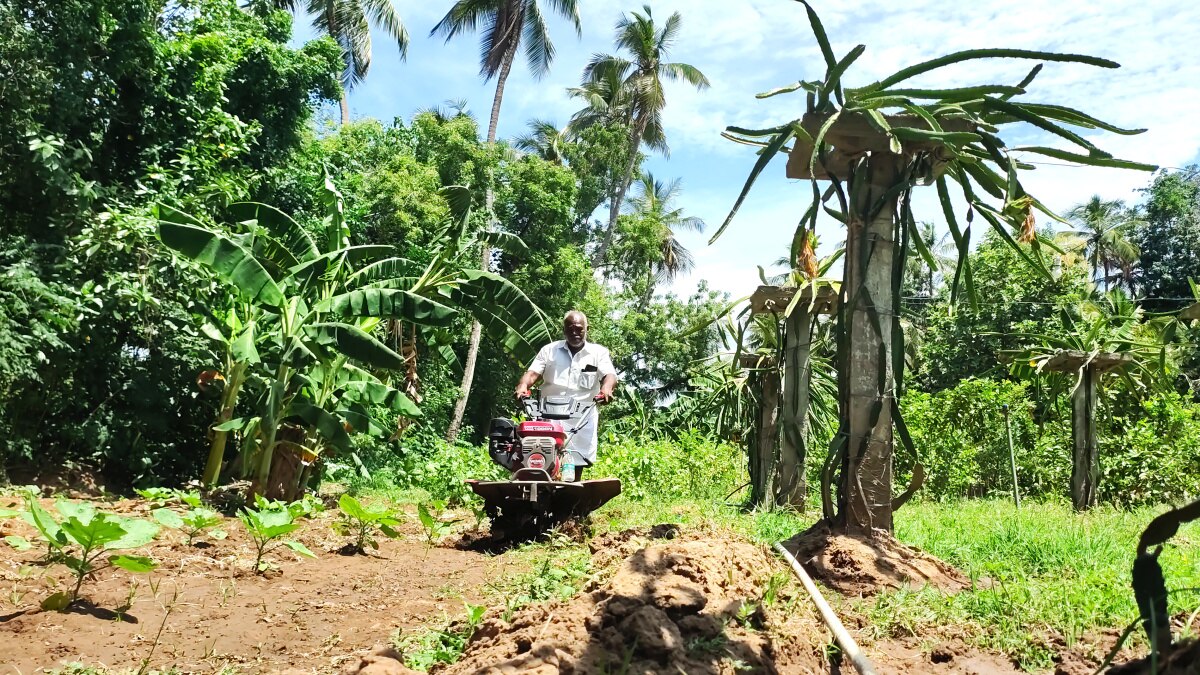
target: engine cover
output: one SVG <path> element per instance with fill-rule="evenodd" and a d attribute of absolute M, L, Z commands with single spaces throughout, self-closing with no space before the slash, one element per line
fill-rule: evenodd
<path fill-rule="evenodd" d="M 556 421 L 525 421 L 518 424 L 517 434 L 524 448 L 527 441 L 535 439 L 552 439 L 554 449 L 563 447 L 567 436 L 566 431 L 561 423 Z"/>

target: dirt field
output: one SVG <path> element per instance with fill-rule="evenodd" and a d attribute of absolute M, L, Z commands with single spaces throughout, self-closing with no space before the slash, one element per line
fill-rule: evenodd
<path fill-rule="evenodd" d="M 306 523 L 295 537 L 318 555 L 317 559 L 301 559 L 286 548 L 268 555 L 279 569 L 263 576 L 250 570 L 255 555 L 240 523 L 231 519 L 224 525 L 230 537 L 203 547 L 186 547 L 179 532 L 165 529 L 154 543 L 142 550 L 160 564 L 150 575 L 109 569 L 84 584 L 81 595 L 88 602 L 67 613 L 39 611 L 38 602 L 66 584 L 67 575 L 61 565 L 51 569 L 38 565 L 42 550 L 18 552 L 0 544 L 0 643 L 0 673 L 32 673 L 73 661 L 117 669 L 137 669 L 148 656 L 154 668 L 174 667 L 186 672 L 215 672 L 228 665 L 249 673 L 292 667 L 315 671 L 334 671 L 354 652 L 388 640 L 396 632 L 438 623 L 463 612 L 463 601 L 481 602 L 484 585 L 511 572 L 504 557 L 424 544 L 419 526 L 408 521 L 402 541 L 385 540 L 371 556 L 338 554 L 346 540 L 328 527 L 334 516 L 327 512 Z M 17 519 L 2 521 L 3 534 L 32 535 L 33 529 Z M 126 502 L 101 508 L 148 517 L 145 504 Z M 129 605 L 119 616 L 113 609 Z"/>
<path fill-rule="evenodd" d="M 589 544 L 595 574 L 583 591 L 567 599 L 529 605 L 504 618 L 500 610 L 505 582 L 530 571 L 531 549 L 483 553 L 479 534 L 450 535 L 438 546 L 429 546 L 415 518 L 406 519 L 401 540 L 382 540 L 380 551 L 369 556 L 340 554 L 346 539 L 329 529 L 335 515 L 328 511 L 306 521 L 296 537 L 319 557 L 302 560 L 285 548 L 269 557 L 278 568 L 265 576 L 252 572 L 253 548 L 239 522 L 226 521 L 229 538 L 202 546 L 186 547 L 179 532 L 164 529 L 157 540 L 140 551 L 158 560 L 158 570 L 143 576 L 109 568 L 83 585 L 83 602 L 67 613 L 39 610 L 38 603 L 68 581 L 64 568 L 40 565 L 42 550 L 18 552 L 0 544 L 0 675 L 40 673 L 73 662 L 121 671 L 173 669 L 184 673 L 350 673 L 392 675 L 408 673 L 391 652 L 365 658 L 376 646 L 391 644 L 398 631 L 411 635 L 442 628 L 463 614 L 463 601 L 492 606 L 457 664 L 432 669 L 438 675 L 477 673 L 829 673 L 829 634 L 784 564 L 767 549 L 724 534 L 702 533 L 666 526 L 574 537 Z M 863 642 L 881 674 L 1007 675 L 1021 672 L 1001 656 L 978 653 L 949 630 L 946 634 Z M 127 501 L 100 508 L 148 518 L 145 502 Z M 28 524 L 13 518 L 0 521 L 0 536 L 34 533 Z M 857 617 L 846 622 L 857 634 L 865 627 Z M 0 499 L 0 508 L 17 507 L 15 500 Z M 855 554 L 843 545 L 836 558 Z"/>

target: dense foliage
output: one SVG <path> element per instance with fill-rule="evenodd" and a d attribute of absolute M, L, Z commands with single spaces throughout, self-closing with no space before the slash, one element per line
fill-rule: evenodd
<path fill-rule="evenodd" d="M 209 451 L 228 437 L 231 449 L 215 469 L 221 479 L 261 475 L 263 417 L 276 421 L 283 440 L 320 456 L 327 477 L 423 489 L 450 503 L 468 498 L 461 479 L 498 475 L 477 445 L 490 418 L 514 413 L 510 388 L 526 365 L 514 339 L 484 339 L 460 443 L 441 442 L 457 401 L 477 294 L 462 291 L 482 275 L 523 295 L 554 325 L 569 308 L 590 315 L 590 338 L 611 348 L 623 384 L 617 402 L 606 410 L 600 472 L 623 478 L 627 494 L 723 497 L 740 486 L 765 372 L 737 365 L 737 354 L 777 357 L 785 347 L 781 317 L 723 314 L 729 299 L 703 285 L 689 298 L 662 292 L 692 261 L 677 235 L 706 226 L 681 207 L 679 183 L 642 173 L 643 151 L 666 148 L 659 117 L 666 100 L 638 101 L 615 57 L 598 58 L 572 95 L 583 107 L 566 127 L 535 119 L 520 139 L 486 143 L 485 125 L 461 108 L 431 109 L 387 123 L 368 119 L 326 129 L 312 122 L 315 106 L 341 98 L 347 55 L 331 36 L 295 45 L 287 3 L 228 0 L 32 1 L 0 8 L 0 208 L 7 214 L 0 245 L 0 469 L 24 479 L 50 467 L 98 471 L 113 485 L 176 484 L 201 477 Z M 930 255 L 909 255 L 903 274 L 902 309 L 907 342 L 902 404 L 918 456 L 897 455 L 902 480 L 919 457 L 929 477 L 921 495 L 937 499 L 1007 492 L 1011 478 L 1001 405 L 1009 405 L 1021 488 L 1027 496 L 1063 496 L 1070 472 L 1069 397 L 1074 379 L 1037 372 L 1036 359 L 1065 344 L 1117 346 L 1139 360 L 1133 377 L 1105 376 L 1100 407 L 1104 498 L 1122 505 L 1185 497 L 1200 485 L 1200 410 L 1194 401 L 1200 369 L 1193 328 L 1166 315 L 1191 303 L 1200 237 L 1200 182 L 1194 169 L 1155 173 L 1137 206 L 1098 197 L 1069 213 L 1070 227 L 1043 227 L 1018 247 L 989 234 L 968 253 L 973 295 L 952 294 L 956 252 L 942 222 L 913 224 Z M 195 255 L 178 255 L 160 239 L 163 204 L 180 210 L 218 239 L 246 247 L 305 308 L 364 286 L 405 291 L 452 309 L 435 323 L 394 312 L 337 315 L 388 353 L 383 361 L 356 360 L 327 340 L 328 353 L 302 353 L 291 340 L 315 340 L 312 328 L 282 331 L 276 309 L 252 308 L 221 273 Z M 806 474 L 816 484 L 837 422 L 832 322 L 822 318 L 815 329 Z M 346 253 L 315 289 L 297 281 L 274 257 L 275 232 L 237 202 L 268 203 L 321 246 L 314 256 Z M 783 260 L 783 283 L 836 276 L 835 260 L 817 262 L 809 240 Z M 350 362 L 357 377 L 397 394 L 369 400 L 349 394 L 338 371 Z M 239 367 L 234 342 L 255 321 L 255 362 Z M 362 286 L 349 280 L 384 252 L 396 260 Z M 1049 275 L 1024 264 L 1036 241 Z M 654 24 L 648 12 L 625 17 L 623 25 Z M 269 407 L 273 382 L 289 404 Z M 704 76 L 690 71 L 684 82 L 702 87 Z M 284 362 L 298 370 L 279 379 Z"/>

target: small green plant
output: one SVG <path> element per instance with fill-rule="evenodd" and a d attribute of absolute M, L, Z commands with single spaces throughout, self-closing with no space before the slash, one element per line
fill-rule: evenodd
<path fill-rule="evenodd" d="M 277 510 L 286 510 L 292 515 L 293 519 L 302 518 L 309 518 L 325 510 L 325 506 L 318 498 L 311 494 L 305 494 L 301 499 L 289 502 L 267 499 L 260 495 L 255 495 L 255 505 L 260 511 Z"/>
<path fill-rule="evenodd" d="M 432 546 L 451 532 L 452 527 L 459 520 L 444 520 L 441 515 L 446 503 L 439 501 L 434 501 L 427 504 L 423 503 L 418 504 L 418 518 L 425 532 L 428 546 Z"/>
<path fill-rule="evenodd" d="M 365 545 L 378 550 L 378 544 L 375 537 L 380 533 L 389 538 L 396 539 L 401 535 L 394 529 L 400 525 L 399 514 L 383 505 L 369 508 L 348 494 L 343 494 L 339 499 L 339 509 L 341 513 L 341 519 L 333 524 L 333 529 L 340 534 L 354 537 L 354 542 L 350 545 L 356 553 L 365 553 Z"/>
<path fill-rule="evenodd" d="M 427 671 L 436 664 L 452 664 L 459 659 L 466 645 L 481 623 L 486 612 L 486 606 L 464 603 L 466 615 L 463 620 L 456 621 L 441 630 L 431 631 L 423 635 L 410 637 L 402 641 L 398 641 L 396 646 L 404 656 L 405 666 L 420 671 Z"/>
<path fill-rule="evenodd" d="M 271 567 L 263 560 L 266 553 L 281 546 L 285 546 L 306 557 L 315 558 L 315 554 L 298 541 L 280 539 L 284 536 L 299 529 L 300 525 L 294 522 L 296 517 L 288 508 L 256 510 L 245 506 L 238 515 L 256 547 L 256 559 L 253 567 L 260 574 Z"/>
<path fill-rule="evenodd" d="M 74 573 L 74 587 L 68 592 L 57 592 L 41 603 L 44 609 L 64 610 L 77 601 L 84 580 L 90 575 L 112 566 L 139 573 L 149 572 L 156 566 L 150 557 L 120 554 L 109 555 L 106 560 L 101 560 L 109 551 L 136 548 L 149 543 L 156 537 L 159 528 L 152 522 L 99 512 L 88 503 L 74 503 L 60 499 L 54 506 L 63 519 L 59 522 L 31 496 L 26 496 L 27 511 L 21 516 L 35 527 L 52 552 L 51 560 L 64 565 Z"/>
<path fill-rule="evenodd" d="M 170 488 L 154 487 L 148 488 L 135 488 L 135 492 L 141 497 L 153 506 L 161 507 L 177 499 L 179 495 L 178 491 Z"/>
<path fill-rule="evenodd" d="M 159 523 L 169 528 L 179 530 L 185 535 L 187 546 L 192 546 L 196 537 L 204 535 L 214 539 L 223 539 L 228 535 L 225 531 L 217 529 L 204 532 L 224 522 L 222 516 L 211 509 L 201 506 L 195 506 L 182 513 L 163 507 L 155 510 L 151 513 Z"/>

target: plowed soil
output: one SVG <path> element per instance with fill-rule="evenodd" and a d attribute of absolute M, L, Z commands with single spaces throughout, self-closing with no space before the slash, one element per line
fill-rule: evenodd
<path fill-rule="evenodd" d="M 228 539 L 187 547 L 179 533 L 166 530 L 142 551 L 160 563 L 149 576 L 108 569 L 84 583 L 83 602 L 67 613 L 40 610 L 37 603 L 68 582 L 63 568 L 40 565 L 41 550 L 18 552 L 0 544 L 0 675 L 38 673 L 75 661 L 120 671 L 175 669 L 185 673 L 215 673 L 227 667 L 238 673 L 344 673 L 350 675 L 412 675 L 389 644 L 396 633 L 439 629 L 462 614 L 462 602 L 483 603 L 502 581 L 529 570 L 516 554 L 494 546 L 478 551 L 479 536 L 453 536 L 440 546 L 428 546 L 415 519 L 409 519 L 399 541 L 384 540 L 371 556 L 338 554 L 347 541 L 329 530 L 332 512 L 307 521 L 296 537 L 319 555 L 316 560 L 301 560 L 285 548 L 268 556 L 278 569 L 266 576 L 252 572 L 253 550 L 239 522 L 227 521 Z M 830 635 L 786 566 L 767 549 L 722 532 L 684 530 L 672 524 L 589 537 L 582 528 L 574 538 L 588 540 L 597 574 L 581 593 L 569 599 L 526 606 L 505 619 L 492 609 L 456 664 L 434 667 L 435 675 L 522 673 L 762 673 L 805 674 L 853 671 L 848 662 L 837 669 L 828 662 Z M 853 539 L 811 531 L 790 542 L 809 571 L 828 587 L 856 596 L 871 587 L 932 584 L 951 593 L 967 589 L 966 579 L 945 564 L 888 538 Z M 881 674 L 1012 675 L 1021 672 L 1005 659 L 970 648 L 950 626 L 939 635 L 872 641 L 864 616 L 843 617 Z M 1169 675 L 1196 675 L 1200 649 L 1194 641 L 1175 650 L 1165 661 Z M 104 509 L 148 518 L 150 509 L 143 501 L 100 505 Z M 0 535 L 33 533 L 22 520 L 0 520 Z M 1112 672 L 1122 675 L 1149 675 L 1149 664 L 1135 662 Z M 0 509 L 18 505 L 0 498 Z"/>
<path fill-rule="evenodd" d="M 295 537 L 318 555 L 317 559 L 300 559 L 285 547 L 267 556 L 279 569 L 263 577 L 250 570 L 255 555 L 239 521 L 226 522 L 229 538 L 201 547 L 187 547 L 177 531 L 164 530 L 157 540 L 140 551 L 159 562 L 158 570 L 144 576 L 110 568 L 85 582 L 80 595 L 87 601 L 65 613 L 38 610 L 39 602 L 55 590 L 66 588 L 67 576 L 61 565 L 48 568 L 38 563 L 43 551 L 16 552 L 0 543 L 0 674 L 19 673 L 27 675 L 75 661 L 120 670 L 139 668 L 147 657 L 154 668 L 174 667 L 185 672 L 212 673 L 229 664 L 244 672 L 266 672 L 290 667 L 312 672 L 334 672 L 356 652 L 388 640 L 395 631 L 439 624 L 463 611 L 463 600 L 479 603 L 486 583 L 508 573 L 505 560 L 465 550 L 425 546 L 419 526 L 410 523 L 400 541 L 384 540 L 371 556 L 337 554 L 346 541 L 328 528 L 333 516 L 327 512 L 306 523 Z M 148 517 L 148 507 L 139 502 L 99 505 L 101 509 Z M 5 533 L 32 537 L 33 529 L 18 519 L 2 520 Z M 0 508 L 18 506 L 0 499 Z"/>
<path fill-rule="evenodd" d="M 970 587 L 971 582 L 963 573 L 935 557 L 900 542 L 887 533 L 878 531 L 868 536 L 833 534 L 826 525 L 820 523 L 787 541 L 784 545 L 800 562 L 814 579 L 846 596 L 870 596 L 880 591 L 905 587 L 916 588 L 931 586 L 947 593 L 954 593 Z"/>

